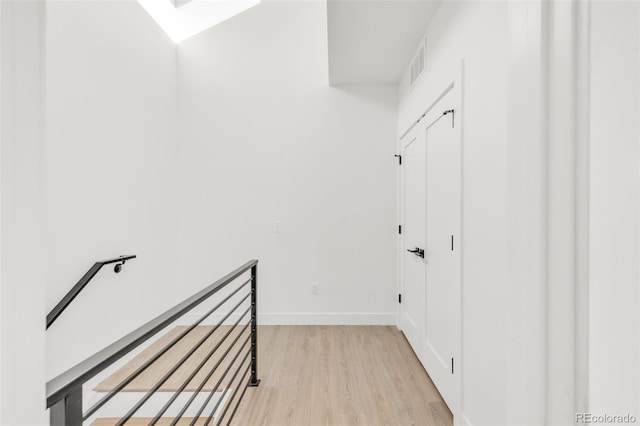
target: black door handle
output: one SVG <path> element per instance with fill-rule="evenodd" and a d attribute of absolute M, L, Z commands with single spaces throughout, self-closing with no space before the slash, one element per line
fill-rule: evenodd
<path fill-rule="evenodd" d="M 424 250 L 417 247 L 413 250 L 411 250 L 407 249 L 408 252 L 413 253 L 417 256 L 424 258 Z"/>

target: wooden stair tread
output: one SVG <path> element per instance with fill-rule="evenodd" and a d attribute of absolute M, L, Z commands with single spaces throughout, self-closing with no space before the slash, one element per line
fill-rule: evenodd
<path fill-rule="evenodd" d="M 90 424 L 93 426 L 113 426 L 121 419 L 116 417 L 112 417 L 110 418 L 97 418 Z M 124 425 L 131 426 L 146 426 L 151 422 L 152 418 L 150 417 L 135 417 L 128 420 Z M 161 417 L 155 425 L 162 426 L 169 426 L 174 419 L 175 418 Z M 189 425 L 194 418 L 181 418 L 176 425 L 183 426 Z M 194 425 L 205 425 L 206 418 L 199 418 Z M 215 424 L 214 418 L 209 424 Z"/>
<path fill-rule="evenodd" d="M 198 341 L 214 328 L 214 326 L 197 326 L 123 389 L 124 392 L 145 392 L 150 390 Z M 185 330 L 189 326 L 176 326 L 159 339 L 96 386 L 94 390 L 100 392 L 107 392 L 112 390 L 123 380 L 154 355 L 175 337 Z M 232 327 L 228 326 L 221 326 L 210 336 L 158 390 L 158 392 L 175 392 L 203 360 L 210 351 Z M 238 325 L 185 388 L 185 392 L 194 392 L 244 327 Z M 207 381 L 201 392 L 210 392 L 228 366 L 233 357 L 249 334 L 248 328 L 217 368 L 215 372 Z M 237 367 L 238 363 L 249 349 L 247 345 L 230 371 L 215 391 L 223 390 Z"/>

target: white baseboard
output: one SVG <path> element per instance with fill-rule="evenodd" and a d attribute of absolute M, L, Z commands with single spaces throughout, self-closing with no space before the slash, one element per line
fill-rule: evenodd
<path fill-rule="evenodd" d="M 387 313 L 355 313 L 351 312 L 341 313 L 335 313 L 318 312 L 314 313 L 258 313 L 258 325 L 396 325 L 397 321 L 397 316 L 395 312 Z M 175 325 L 181 325 L 192 324 L 200 318 L 202 314 L 198 313 L 190 313 L 183 316 Z M 224 314 L 217 313 L 208 317 L 202 324 L 207 325 L 217 324 L 223 319 Z M 234 313 L 228 319 L 224 321 L 224 325 L 230 325 L 236 323 L 240 317 L 239 314 Z M 248 315 L 239 323 L 246 324 Z"/>
<path fill-rule="evenodd" d="M 258 323 L 264 325 L 396 325 L 396 313 L 264 313 L 258 315 Z"/>

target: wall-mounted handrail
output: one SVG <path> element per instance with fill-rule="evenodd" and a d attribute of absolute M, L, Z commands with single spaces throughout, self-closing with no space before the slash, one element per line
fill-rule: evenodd
<path fill-rule="evenodd" d="M 58 303 L 49 313 L 46 318 L 46 329 L 48 329 L 53 323 L 92 279 L 104 265 L 116 263 L 114 270 L 116 273 L 120 272 L 122 265 L 128 260 L 136 258 L 136 255 L 125 255 L 115 258 L 96 262 L 82 277 L 73 287 Z"/>
<path fill-rule="evenodd" d="M 82 385 L 116 362 L 160 331 L 248 271 L 252 274 L 249 279 L 236 290 L 184 331 L 156 355 L 160 356 L 181 338 L 185 336 L 209 315 L 250 282 L 250 293 L 241 300 L 251 300 L 251 305 L 234 326 L 238 326 L 240 319 L 250 312 L 250 323 L 242 329 L 250 328 L 250 333 L 246 340 L 251 342 L 248 353 L 250 378 L 247 386 L 257 386 L 259 382 L 257 378 L 257 268 L 258 260 L 251 260 L 213 283 L 102 350 L 48 382 L 46 386 L 47 400 L 47 407 L 51 409 L 51 425 L 79 425 L 101 406 L 103 402 L 99 402 L 86 413 L 82 413 Z M 133 374 L 118 385 L 116 393 L 142 371 Z M 218 327 L 241 305 L 241 301 L 219 322 Z M 105 402 L 111 398 L 113 392 L 109 392 L 104 398 Z M 145 395 L 145 399 L 132 410 L 131 414 L 147 399 Z M 220 342 L 210 352 L 214 352 L 220 346 Z M 123 423 L 129 418 L 125 415 L 121 422 Z M 239 333 L 233 344 L 240 339 Z M 230 346 L 223 356 L 230 352 Z M 223 338 L 223 341 L 229 335 L 230 331 Z"/>

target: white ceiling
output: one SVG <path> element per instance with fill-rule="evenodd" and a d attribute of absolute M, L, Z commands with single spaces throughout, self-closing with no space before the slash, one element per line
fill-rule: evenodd
<path fill-rule="evenodd" d="M 329 79 L 331 85 L 358 84 L 394 84 L 398 82 L 416 51 L 430 21 L 436 10 L 440 0 L 328 0 L 327 6 L 329 57 Z"/>

